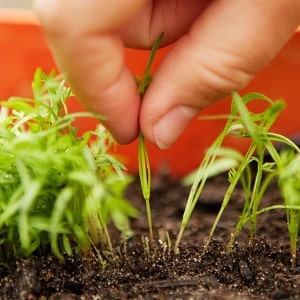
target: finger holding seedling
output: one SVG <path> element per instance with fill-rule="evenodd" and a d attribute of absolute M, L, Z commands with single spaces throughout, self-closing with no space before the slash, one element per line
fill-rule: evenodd
<path fill-rule="evenodd" d="M 209 1 L 189 0 L 177 1 L 117 0 L 110 1 L 98 0 L 89 0 L 85 1 L 75 0 L 34 0 L 34 7 L 48 38 L 57 64 L 61 71 L 67 74 L 69 82 L 78 99 L 89 109 L 106 117 L 105 125 L 119 143 L 128 143 L 137 137 L 139 132 L 139 120 L 140 99 L 136 84 L 131 73 L 127 69 L 124 64 L 124 45 L 129 47 L 150 49 L 159 34 L 169 28 L 162 44 L 170 43 L 186 32 L 199 12 L 203 10 Z"/>
<path fill-rule="evenodd" d="M 158 69 L 144 98 L 141 109 L 140 122 L 143 134 L 147 139 L 156 144 L 161 148 L 167 148 L 172 145 L 199 111 L 205 107 L 246 86 L 260 69 L 271 60 L 292 35 L 300 22 L 300 1 L 296 0 L 248 1 L 234 0 L 228 1 L 222 0 L 211 2 L 195 21 L 187 34 L 182 37 L 174 46 Z"/>
<path fill-rule="evenodd" d="M 139 124 L 146 139 L 162 148 L 166 148 L 172 145 L 190 122 L 201 109 L 243 87 L 248 84 L 257 72 L 275 56 L 291 36 L 300 22 L 300 0 L 274 0 L 270 1 L 258 0 L 155 0 L 113 0 L 109 1 L 99 0 L 35 0 L 36 10 L 45 29 L 58 65 L 66 73 L 77 96 L 88 108 L 107 117 L 105 124 L 119 143 L 128 143 L 137 137 L 139 132 Z M 139 48 L 151 48 L 154 41 L 161 32 L 165 32 L 163 44 L 176 43 L 158 69 L 140 107 L 140 100 L 134 78 L 124 64 L 124 46 Z"/>

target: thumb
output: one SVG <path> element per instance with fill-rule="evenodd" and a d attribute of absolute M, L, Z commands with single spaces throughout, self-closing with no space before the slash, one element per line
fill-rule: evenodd
<path fill-rule="evenodd" d="M 158 69 L 149 88 L 143 100 L 140 115 L 140 124 L 145 137 L 161 148 L 168 148 L 173 144 L 196 114 L 202 109 L 212 103 L 227 96 L 236 90 L 240 90 L 248 84 L 253 77 L 264 65 L 270 61 L 291 36 L 300 22 L 300 4 L 299 0 L 247 1 L 233 0 L 229 2 L 225 0 L 217 0 L 212 2 L 193 25 L 189 33 L 176 43 Z"/>

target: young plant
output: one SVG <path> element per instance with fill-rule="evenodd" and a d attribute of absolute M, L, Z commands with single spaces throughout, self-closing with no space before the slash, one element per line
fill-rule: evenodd
<path fill-rule="evenodd" d="M 237 234 L 244 225 L 246 220 L 250 222 L 250 245 L 254 244 L 255 235 L 257 224 L 257 212 L 264 193 L 272 180 L 276 174 L 273 169 L 276 163 L 265 162 L 266 148 L 275 148 L 272 142 L 268 137 L 270 127 L 271 127 L 284 107 L 283 101 L 274 102 L 267 98 L 269 105 L 262 113 L 258 114 L 250 113 L 242 99 L 237 97 L 233 99 L 238 111 L 239 111 L 241 124 L 244 124 L 241 134 L 246 135 L 250 138 L 251 144 L 247 153 L 240 162 L 240 170 L 236 171 L 233 168 L 229 174 L 229 180 L 230 184 L 240 181 L 244 189 L 245 195 L 244 210 L 229 244 L 229 250 Z M 253 180 L 252 172 L 249 167 L 251 163 L 256 165 L 256 170 L 254 179 Z"/>
<path fill-rule="evenodd" d="M 299 169 L 299 161 L 294 159 L 295 153 L 300 154 L 299 148 L 289 139 L 279 134 L 270 132 L 270 128 L 277 118 L 283 107 L 283 103 L 278 102 L 274 102 L 257 118 L 257 114 L 251 114 L 242 102 L 237 102 L 243 123 L 248 125 L 245 126 L 252 143 L 255 147 L 255 153 L 248 159 L 246 154 L 240 163 L 240 167 L 249 165 L 251 163 L 256 165 L 255 173 L 248 168 L 242 168 L 246 171 L 240 173 L 233 169 L 229 172 L 229 180 L 230 184 L 238 179 L 241 183 L 244 190 L 245 199 L 243 212 L 228 245 L 229 252 L 238 233 L 248 221 L 250 225 L 250 245 L 254 244 L 255 235 L 257 224 L 257 216 L 262 213 L 272 209 L 285 208 L 287 215 L 288 227 L 291 243 L 291 260 L 293 265 L 295 265 L 296 249 L 296 243 L 298 236 L 298 230 L 300 218 L 299 213 L 300 205 L 297 201 L 296 193 L 297 189 L 297 175 L 291 171 Z M 259 209 L 260 204 L 264 194 L 272 181 L 277 178 L 284 200 L 286 205 L 281 205 L 271 206 Z M 282 155 L 279 151 L 277 145 L 280 143 L 285 149 Z M 266 157 L 270 157 L 273 161 L 265 160 Z"/>
<path fill-rule="evenodd" d="M 178 248 L 184 231 L 188 223 L 194 208 L 202 192 L 208 178 L 211 174 L 213 169 L 215 174 L 217 164 L 222 166 L 221 172 L 224 166 L 220 163 L 225 159 L 219 156 L 223 152 L 229 155 L 225 156 L 228 164 L 228 158 L 231 165 L 227 165 L 231 170 L 230 184 L 223 200 L 221 208 L 212 227 L 211 231 L 204 249 L 206 249 L 210 241 L 223 212 L 227 206 L 238 182 L 243 181 L 245 174 L 249 174 L 249 164 L 253 159 L 254 153 L 258 152 L 258 156 L 261 160 L 264 152 L 264 146 L 263 141 L 260 137 L 261 132 L 267 132 L 270 127 L 274 122 L 279 113 L 283 107 L 283 101 L 275 102 L 263 95 L 255 93 L 251 93 L 242 97 L 234 92 L 231 110 L 224 128 L 209 149 L 195 175 L 194 179 L 185 209 L 180 228 L 175 245 L 174 251 L 178 253 Z M 241 137 L 251 137 L 251 143 L 247 152 L 244 157 L 237 153 L 236 151 L 224 152 L 222 145 L 226 137 L 231 134 Z M 257 178 L 255 192 L 250 206 L 251 218 L 252 222 L 251 231 L 254 235 L 256 224 L 257 205 L 259 204 L 259 187 L 261 183 L 260 171 Z M 258 100 L 265 101 L 269 106 L 262 114 L 249 114 L 246 104 L 254 100 Z M 247 187 L 247 191 L 246 196 L 250 197 L 249 184 L 244 183 L 245 188 Z"/>
<path fill-rule="evenodd" d="M 141 131 L 139 135 L 138 148 L 138 162 L 139 174 L 142 191 L 146 206 L 147 217 L 149 230 L 149 234 L 150 244 L 152 244 L 154 240 L 153 233 L 152 219 L 151 212 L 150 198 L 151 184 L 151 172 L 148 153 L 145 142 L 142 132 Z M 151 70 L 156 53 L 163 37 L 162 33 L 156 40 L 152 48 L 146 68 L 143 76 L 141 79 L 137 79 L 138 91 L 142 100 L 148 86 L 151 82 L 153 75 L 151 74 Z"/>
<path fill-rule="evenodd" d="M 112 142 L 110 135 L 99 125 L 95 131 L 89 131 L 79 135 L 73 123 L 77 118 L 88 117 L 100 117 L 86 112 L 68 114 L 67 102 L 72 94 L 62 78 L 52 74 L 48 76 L 38 69 L 35 74 L 33 84 L 33 99 L 13 98 L 1 102 L 0 121 L 0 258 L 2 262 L 21 257 L 28 257 L 33 253 L 46 251 L 50 246 L 53 253 L 62 260 L 64 253 L 71 255 L 73 251 L 88 249 L 92 245 L 100 246 L 113 256 L 113 250 L 106 224 L 110 220 L 126 235 L 131 234 L 127 218 L 137 216 L 137 211 L 124 199 L 123 192 L 130 179 L 123 173 L 124 166 L 108 153 Z"/>
<path fill-rule="evenodd" d="M 182 233 L 189 219 L 195 204 L 200 196 L 207 178 L 220 172 L 229 171 L 229 185 L 224 197 L 221 208 L 215 220 L 204 248 L 206 250 L 211 240 L 216 227 L 225 209 L 228 205 L 236 186 L 240 183 L 244 191 L 244 209 L 228 244 L 228 251 L 230 251 L 239 231 L 249 222 L 250 226 L 250 245 L 254 244 L 258 215 L 272 209 L 285 209 L 286 213 L 291 246 L 291 257 L 292 265 L 295 265 L 296 259 L 297 240 L 299 231 L 300 219 L 300 171 L 300 150 L 291 140 L 279 134 L 270 132 L 271 127 L 284 107 L 283 101 L 273 101 L 263 95 L 255 94 L 249 94 L 242 97 L 234 93 L 231 111 L 224 129 L 210 148 L 197 172 L 192 175 L 193 184 L 186 207 L 181 227 L 175 247 L 177 252 Z M 273 205 L 259 209 L 263 196 L 270 184 L 276 177 L 285 202 L 284 205 Z M 228 134 L 233 134 L 237 137 L 250 138 L 250 145 L 247 152 L 243 155 L 233 150 L 223 149 L 221 145 Z M 247 109 L 246 104 L 255 99 L 265 100 L 269 106 L 261 113 L 252 113 Z M 285 146 L 285 150 L 281 154 L 275 145 L 279 143 Z M 271 162 L 265 160 L 266 156 L 272 158 Z M 185 180 L 191 182 L 191 175 Z M 255 172 L 253 170 L 253 163 L 256 167 Z"/>
<path fill-rule="evenodd" d="M 291 150 L 289 151 L 283 151 L 280 157 L 282 162 L 281 167 L 279 171 L 279 185 L 281 189 L 282 194 L 285 201 L 287 220 L 289 235 L 290 237 L 291 255 L 292 266 L 296 266 L 297 241 L 299 233 L 300 219 L 300 150 L 297 146 L 296 151 Z"/>
<path fill-rule="evenodd" d="M 250 201 L 245 200 L 243 213 L 239 221 L 228 245 L 229 252 L 237 235 L 237 234 L 246 223 L 250 222 L 250 244 L 253 245 L 253 241 L 256 228 L 256 219 L 258 215 L 273 209 L 283 209 L 286 211 L 288 228 L 290 238 L 291 252 L 291 262 L 294 267 L 296 263 L 296 257 L 297 243 L 300 221 L 300 203 L 298 200 L 300 196 L 299 183 L 299 174 L 300 160 L 296 158 L 300 155 L 300 149 L 296 144 L 285 136 L 267 131 L 262 134 L 261 138 L 264 144 L 266 155 L 260 159 L 254 155 L 253 161 L 257 162 L 257 167 L 253 187 L 247 190 L 251 193 Z M 267 188 L 272 180 L 277 178 L 279 188 L 283 196 L 284 204 L 280 205 L 272 205 L 259 209 L 259 205 Z M 280 143 L 284 150 L 280 152 L 275 145 Z M 273 162 L 264 161 L 265 156 L 272 158 Z M 250 184 L 252 174 L 248 177 Z M 243 185 L 245 193 L 247 189 Z"/>
<path fill-rule="evenodd" d="M 193 176 L 192 185 L 187 201 L 181 223 L 180 229 L 175 243 L 174 250 L 175 254 L 179 252 L 179 245 L 183 235 L 185 229 L 188 224 L 194 208 L 204 188 L 205 184 L 211 173 L 212 168 L 215 168 L 214 165 L 216 161 L 221 150 L 221 146 L 225 138 L 230 131 L 235 121 L 236 108 L 232 105 L 232 111 L 230 115 L 226 117 L 227 121 L 222 131 L 212 144 L 209 149 L 205 155 L 203 160 L 196 172 L 194 172 Z M 240 124 L 236 124 L 236 126 L 240 126 Z"/>

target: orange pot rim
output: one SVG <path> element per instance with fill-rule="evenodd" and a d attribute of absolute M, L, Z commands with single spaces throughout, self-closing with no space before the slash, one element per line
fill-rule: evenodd
<path fill-rule="evenodd" d="M 1 23 L 14 24 L 39 25 L 39 22 L 33 11 L 30 9 L 19 9 L 4 8 L 0 9 L 0 21 Z"/>

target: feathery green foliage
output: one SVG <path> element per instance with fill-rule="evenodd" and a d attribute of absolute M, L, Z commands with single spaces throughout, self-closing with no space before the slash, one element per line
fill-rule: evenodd
<path fill-rule="evenodd" d="M 69 114 L 66 103 L 72 94 L 62 77 L 52 74 L 48 76 L 38 69 L 35 74 L 33 84 L 33 99 L 13 98 L 1 102 L 0 121 L 0 261 L 6 261 L 20 257 L 26 257 L 37 251 L 44 251 L 50 248 L 57 257 L 62 258 L 64 253 L 70 254 L 75 250 L 85 250 L 92 244 L 113 251 L 106 225 L 110 219 L 126 235 L 131 235 L 128 218 L 137 215 L 137 211 L 124 199 L 123 192 L 130 179 L 123 173 L 124 166 L 108 153 L 112 140 L 108 132 L 99 125 L 95 131 L 89 131 L 79 136 L 76 129 L 72 124 L 75 119 L 83 117 L 100 117 L 86 112 Z"/>

